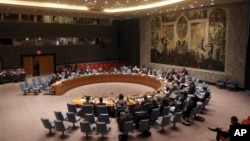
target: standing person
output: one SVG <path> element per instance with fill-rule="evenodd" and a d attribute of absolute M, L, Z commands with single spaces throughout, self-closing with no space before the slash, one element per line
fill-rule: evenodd
<path fill-rule="evenodd" d="M 217 133 L 216 136 L 216 140 L 219 141 L 220 141 L 221 138 L 225 138 L 223 139 L 229 138 L 230 129 L 229 127 L 229 130 L 223 130 L 223 128 L 218 128 L 220 127 L 214 128 L 208 127 L 209 130 Z M 241 126 L 240 125 L 240 123 L 238 123 L 238 118 L 236 116 L 232 116 L 231 119 L 231 125 Z"/>
<path fill-rule="evenodd" d="M 39 77 L 40 73 L 40 65 L 38 61 L 35 65 L 36 76 L 37 74 Z"/>

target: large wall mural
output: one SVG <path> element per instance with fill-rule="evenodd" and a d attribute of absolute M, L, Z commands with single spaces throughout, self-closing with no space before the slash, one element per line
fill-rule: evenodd
<path fill-rule="evenodd" d="M 215 9 L 210 12 L 206 10 L 195 10 L 183 13 L 173 13 L 156 17 L 152 17 L 151 22 L 151 62 L 156 63 L 166 64 L 180 66 L 195 68 L 212 70 L 219 71 L 224 71 L 225 61 L 225 54 L 226 32 L 226 12 L 221 9 Z"/>

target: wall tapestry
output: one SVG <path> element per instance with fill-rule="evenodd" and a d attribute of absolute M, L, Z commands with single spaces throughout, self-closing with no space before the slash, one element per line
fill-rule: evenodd
<path fill-rule="evenodd" d="M 221 9 L 216 9 L 212 10 L 196 10 L 180 13 L 173 13 L 155 17 L 152 17 L 151 22 L 151 62 L 156 63 L 166 64 L 180 66 L 195 68 L 212 70 L 219 71 L 224 71 L 225 67 L 225 59 L 226 27 L 226 12 Z"/>

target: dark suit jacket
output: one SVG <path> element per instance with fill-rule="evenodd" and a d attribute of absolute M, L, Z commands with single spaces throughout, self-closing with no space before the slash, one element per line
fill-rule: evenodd
<path fill-rule="evenodd" d="M 127 121 L 133 121 L 133 117 L 130 115 L 124 115 L 126 116 L 122 116 L 119 120 L 118 126 L 120 131 L 123 132 L 124 123 Z"/>

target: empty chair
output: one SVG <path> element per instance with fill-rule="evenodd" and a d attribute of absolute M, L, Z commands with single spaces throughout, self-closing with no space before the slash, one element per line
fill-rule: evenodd
<path fill-rule="evenodd" d="M 29 88 L 25 87 L 24 83 L 20 83 L 19 85 L 21 90 L 24 92 L 24 96 L 25 95 L 29 92 Z"/>
<path fill-rule="evenodd" d="M 41 118 L 42 123 L 45 128 L 49 129 L 49 134 L 50 134 L 53 132 L 51 131 L 54 127 L 55 129 L 55 125 L 54 121 L 49 121 L 49 119 L 45 118 Z"/>
<path fill-rule="evenodd" d="M 47 75 L 45 79 L 45 80 L 49 85 L 51 82 L 52 76 L 51 75 Z"/>
<path fill-rule="evenodd" d="M 216 86 L 219 87 L 225 88 L 226 82 L 227 81 L 225 77 L 223 76 L 219 78 L 216 82 Z"/>
<path fill-rule="evenodd" d="M 81 112 L 82 108 L 78 108 L 75 104 L 71 104 L 67 103 L 67 106 L 68 112 L 74 112 L 72 113 L 77 114 Z"/>
<path fill-rule="evenodd" d="M 105 113 L 101 113 L 98 118 L 98 121 L 101 122 L 106 122 L 104 123 L 109 124 L 111 122 L 111 118 L 110 118 L 109 114 Z"/>
<path fill-rule="evenodd" d="M 170 120 L 173 124 L 173 128 L 176 128 L 176 124 L 177 122 L 181 122 L 182 112 L 179 112 L 175 113 L 175 114 L 171 116 Z"/>
<path fill-rule="evenodd" d="M 54 120 L 55 126 L 57 130 L 62 132 L 62 136 L 64 136 L 64 132 L 71 127 L 70 126 L 70 125 L 66 123 L 62 122 L 64 121 L 59 120 L 55 120 L 55 122 Z"/>
<path fill-rule="evenodd" d="M 83 115 L 88 114 L 93 114 L 94 109 L 93 111 L 93 105 L 83 105 L 82 107 L 82 111 Z"/>
<path fill-rule="evenodd" d="M 32 80 L 32 84 L 35 85 L 37 86 L 35 87 L 40 87 L 38 88 L 43 89 L 43 85 L 40 83 L 39 83 L 37 79 L 33 78 Z"/>
<path fill-rule="evenodd" d="M 62 120 L 60 121 L 67 120 L 67 115 L 62 113 L 63 112 L 58 111 L 54 111 L 55 116 L 57 120 Z"/>
<path fill-rule="evenodd" d="M 25 81 L 24 83 L 25 87 L 31 89 L 31 87 L 29 83 L 27 82 L 29 81 Z"/>
<path fill-rule="evenodd" d="M 75 123 L 79 121 L 80 121 L 81 117 L 80 116 L 76 116 L 73 112 L 67 112 L 66 114 L 69 122 L 72 122 L 73 126 L 73 129 L 75 127 Z"/>
<path fill-rule="evenodd" d="M 88 121 L 82 121 L 81 120 L 80 125 L 81 132 L 85 132 L 86 133 L 86 137 L 88 138 L 88 134 L 92 132 L 93 131 L 93 127 L 91 123 Z"/>
<path fill-rule="evenodd" d="M 140 121 L 139 124 L 139 130 L 140 132 L 149 131 L 149 119 L 144 119 Z"/>
<path fill-rule="evenodd" d="M 97 129 L 97 133 L 101 133 L 102 135 L 102 140 L 104 138 L 104 134 L 108 133 L 108 128 L 106 123 L 104 122 L 99 122 L 99 120 L 96 124 L 96 129 L 97 127 L 96 131 Z"/>
<path fill-rule="evenodd" d="M 164 116 L 169 114 L 170 106 L 164 106 L 162 111 L 161 116 Z"/>
<path fill-rule="evenodd" d="M 165 115 L 163 116 L 158 118 L 155 122 L 156 123 L 162 127 L 162 131 L 163 131 L 165 126 L 166 126 L 170 123 L 170 119 L 171 115 Z"/>
<path fill-rule="evenodd" d="M 45 81 L 44 79 L 43 81 L 41 77 L 37 77 L 37 80 L 39 84 L 43 85 L 45 82 Z"/>
<path fill-rule="evenodd" d="M 237 86 L 237 80 L 233 79 L 229 79 L 226 83 L 226 87 L 227 89 L 236 90 Z"/>
<path fill-rule="evenodd" d="M 92 124 L 96 123 L 96 116 L 95 118 L 94 114 L 85 114 L 85 118 L 84 116 L 85 120 L 85 121 L 89 121 L 90 124 Z"/>
<path fill-rule="evenodd" d="M 108 110 L 106 105 L 97 105 L 96 108 L 96 113 L 98 117 L 101 113 L 107 114 L 105 113 L 108 113 Z"/>
<path fill-rule="evenodd" d="M 39 93 L 40 91 L 40 87 L 36 86 L 38 85 L 32 84 L 31 83 L 31 87 L 32 93 L 33 91 L 35 95 Z"/>
<path fill-rule="evenodd" d="M 152 111 L 150 115 L 150 122 L 152 123 L 158 118 L 159 114 L 159 108 L 155 108 L 157 109 L 152 109 Z"/>

